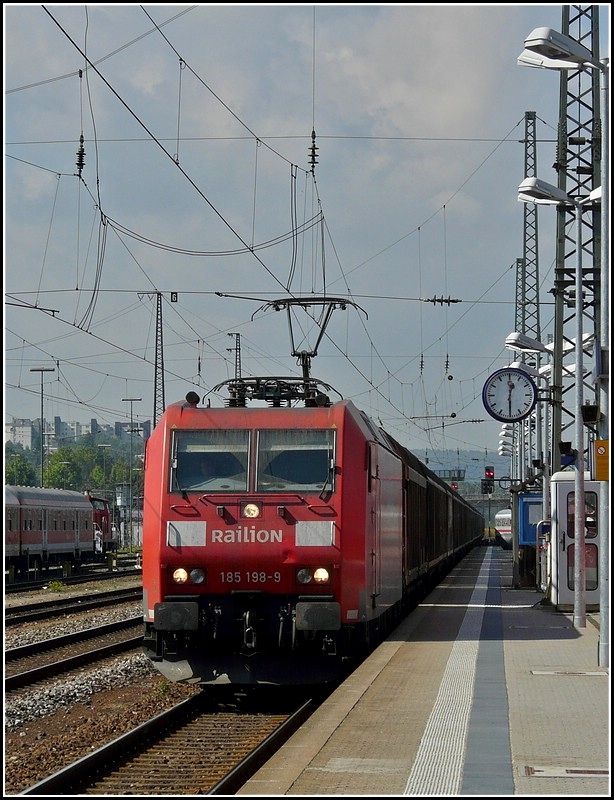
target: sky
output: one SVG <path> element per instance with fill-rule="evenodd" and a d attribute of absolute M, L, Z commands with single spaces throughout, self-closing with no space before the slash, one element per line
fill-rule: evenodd
<path fill-rule="evenodd" d="M 524 176 L 526 111 L 536 111 L 537 175 L 553 184 L 559 88 L 557 73 L 516 65 L 526 36 L 536 27 L 562 28 L 562 5 L 259 5 L 56 5 L 4 4 L 5 166 L 4 184 L 5 420 L 40 417 L 42 374 L 45 418 L 105 423 L 153 420 L 158 296 L 161 306 L 165 403 L 178 402 L 191 390 L 213 406 L 223 406 L 227 393 L 215 388 L 241 371 L 241 376 L 301 376 L 298 352 L 311 353 L 311 375 L 332 387 L 331 399 L 350 398 L 404 445 L 415 451 L 479 450 L 496 454 L 501 426 L 484 409 L 481 390 L 489 374 L 515 360 L 503 343 L 515 325 L 516 261 L 523 253 L 523 210 L 516 191 Z M 555 211 L 543 206 L 538 213 L 541 337 L 552 335 Z M 609 10 L 599 6 L 603 54 L 609 54 Z"/>

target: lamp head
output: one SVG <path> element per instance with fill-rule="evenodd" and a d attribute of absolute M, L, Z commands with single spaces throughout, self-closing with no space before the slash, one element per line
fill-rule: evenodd
<path fill-rule="evenodd" d="M 525 48 L 517 58 L 517 65 L 537 68 L 565 70 L 577 69 L 578 65 L 576 63 L 561 59 L 549 58 Z"/>
<path fill-rule="evenodd" d="M 539 370 L 529 365 L 524 362 L 515 360 L 510 365 L 511 368 L 516 368 L 521 370 L 534 378 L 541 378 L 542 376 Z"/>
<path fill-rule="evenodd" d="M 601 67 L 600 63 L 585 46 L 568 36 L 548 27 L 534 28 L 525 40 L 524 45 L 527 50 L 549 59 L 559 60 L 578 68 L 585 64 Z"/>
<path fill-rule="evenodd" d="M 539 341 L 531 338 L 522 333 L 514 331 L 505 338 L 505 347 L 512 350 L 528 352 L 540 352 L 549 353 L 551 352 L 551 348 Z"/>
<path fill-rule="evenodd" d="M 528 177 L 523 180 L 518 189 L 518 199 L 524 202 L 530 202 L 546 204 L 572 203 L 571 199 L 567 193 L 555 186 L 535 177 Z"/>

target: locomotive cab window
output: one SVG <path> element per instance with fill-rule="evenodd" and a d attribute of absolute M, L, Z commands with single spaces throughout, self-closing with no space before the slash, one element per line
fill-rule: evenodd
<path fill-rule="evenodd" d="M 175 431 L 173 443 L 171 470 L 171 491 L 193 490 L 207 492 L 234 492 L 247 491 L 247 484 L 249 456 L 249 432 L 228 430 L 186 431 Z"/>
<path fill-rule="evenodd" d="M 260 430 L 258 437 L 256 491 L 261 492 L 298 491 L 303 492 L 334 491 L 334 430 L 288 429 L 286 430 Z"/>

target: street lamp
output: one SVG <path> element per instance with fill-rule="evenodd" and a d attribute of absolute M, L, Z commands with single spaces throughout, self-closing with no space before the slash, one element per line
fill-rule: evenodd
<path fill-rule="evenodd" d="M 106 450 L 112 446 L 109 444 L 98 444 L 97 447 L 102 449 L 103 457 L 103 479 L 104 495 L 106 499 Z"/>
<path fill-rule="evenodd" d="M 599 70 L 602 101 L 600 107 L 601 139 L 600 168 L 601 232 L 599 355 L 601 367 L 596 381 L 599 407 L 598 434 L 600 441 L 605 442 L 609 439 L 609 199 L 608 191 L 609 171 L 609 58 L 598 59 L 585 47 L 570 37 L 550 28 L 542 27 L 533 30 L 524 41 L 525 50 L 518 59 L 518 64 L 556 70 L 593 68 Z M 599 642 L 599 665 L 609 666 L 609 543 L 610 528 L 608 488 L 604 485 L 599 510 L 599 526 L 601 542 L 599 553 L 600 612 L 601 618 Z M 608 473 L 603 482 L 610 482 Z"/>
<path fill-rule="evenodd" d="M 514 331 L 505 338 L 505 347 L 509 349 L 521 352 L 536 353 L 547 353 L 552 354 L 552 345 L 548 346 L 539 341 L 528 336 L 520 332 Z"/>
<path fill-rule="evenodd" d="M 607 73 L 607 58 L 602 62 L 595 58 L 589 49 L 572 38 L 551 28 L 545 27 L 537 27 L 524 40 L 525 49 L 519 58 L 521 65 L 532 66 L 554 69 L 577 69 L 589 65 Z"/>
<path fill-rule="evenodd" d="M 132 505 L 133 483 L 132 473 L 133 451 L 133 402 L 140 402 L 143 398 L 123 398 L 122 402 L 130 402 L 130 464 L 129 469 L 130 473 L 129 478 L 130 490 L 130 494 L 128 506 L 129 510 L 129 542 L 130 552 L 132 552 Z"/>
<path fill-rule="evenodd" d="M 526 432 L 528 436 L 528 452 L 530 459 L 533 455 L 534 448 L 536 459 L 543 464 L 544 460 L 544 448 L 547 452 L 548 448 L 543 446 L 543 438 L 547 443 L 548 435 L 548 425 L 544 429 L 544 435 L 542 438 L 542 422 L 541 403 L 537 402 L 533 414 L 529 419 L 526 428 Z M 540 372 L 539 365 L 539 360 L 540 354 L 537 353 L 535 359 L 535 367 L 523 361 L 513 361 L 509 367 L 519 369 L 532 377 L 536 381 L 546 377 Z M 533 448 L 531 421 L 535 422 L 535 444 Z M 545 480 L 543 493 L 545 498 L 547 493 Z M 545 513 L 547 506 L 544 502 L 543 508 Z"/>
<path fill-rule="evenodd" d="M 505 347 L 512 350 L 531 353 L 544 353 L 553 356 L 554 344 L 544 344 L 540 341 L 529 337 L 519 332 L 513 331 L 505 338 Z M 583 347 L 588 350 L 592 343 L 593 335 L 589 333 L 585 333 L 582 338 Z M 572 343 L 566 342 L 563 345 L 562 354 L 564 355 L 575 349 L 575 339 Z M 528 202 L 546 202 L 543 200 L 540 201 L 530 198 L 528 194 L 520 198 Z M 542 371 L 549 371 L 551 367 L 545 367 Z M 526 369 L 522 364 L 521 368 Z"/>
<path fill-rule="evenodd" d="M 575 433 L 574 526 L 575 553 L 574 564 L 574 600 L 573 623 L 576 628 L 586 627 L 585 548 L 585 498 L 584 475 L 584 428 L 582 414 L 584 373 L 583 368 L 584 347 L 583 338 L 583 301 L 582 246 L 581 237 L 582 227 L 582 209 L 585 204 L 593 201 L 592 195 L 582 199 L 572 198 L 560 189 L 534 177 L 528 177 L 520 184 L 518 197 L 519 201 L 558 205 L 563 203 L 572 205 L 575 209 L 576 231 L 576 268 L 575 277 L 576 311 L 575 315 L 576 327 L 575 350 L 576 361 L 575 368 Z"/>
<path fill-rule="evenodd" d="M 63 487 L 64 491 L 66 487 L 66 475 L 65 470 L 62 470 L 62 475 Z M 65 466 L 69 465 L 72 463 L 69 461 L 61 461 L 56 463 L 60 464 L 58 465 Z"/>
<path fill-rule="evenodd" d="M 41 392 L 40 426 L 40 439 L 41 461 L 41 488 L 44 488 L 44 385 L 43 381 L 44 381 L 43 373 L 48 372 L 55 372 L 55 368 L 49 368 L 42 367 L 38 368 L 30 368 L 31 372 L 40 372 Z"/>
<path fill-rule="evenodd" d="M 544 377 L 544 374 L 539 369 L 532 366 L 524 362 L 520 361 L 514 361 L 510 364 L 510 368 L 520 369 L 535 379 L 538 379 Z"/>

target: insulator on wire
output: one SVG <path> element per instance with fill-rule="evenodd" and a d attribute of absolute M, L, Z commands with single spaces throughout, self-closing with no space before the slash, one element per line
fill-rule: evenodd
<path fill-rule="evenodd" d="M 317 150 L 319 149 L 315 144 L 315 139 L 316 137 L 315 130 L 312 130 L 312 144 L 309 149 L 310 164 L 313 172 L 316 164 L 319 163 L 317 159 Z"/>
<path fill-rule="evenodd" d="M 78 171 L 79 177 L 81 177 L 84 166 L 86 153 L 84 149 L 84 137 L 81 133 L 80 140 L 80 146 L 77 152 L 77 159 L 76 164 Z"/>
<path fill-rule="evenodd" d="M 462 302 L 460 299 L 448 297 L 448 298 L 434 296 L 433 298 L 418 298 L 423 302 L 430 302 L 434 304 L 432 305 L 440 304 L 441 306 L 445 305 L 449 305 Z"/>

